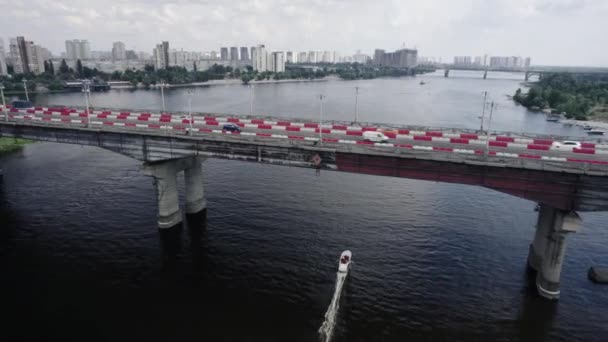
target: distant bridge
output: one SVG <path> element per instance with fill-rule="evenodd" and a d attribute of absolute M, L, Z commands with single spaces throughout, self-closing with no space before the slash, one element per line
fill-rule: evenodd
<path fill-rule="evenodd" d="M 389 125 L 355 125 L 343 122 L 319 123 L 276 118 L 244 117 L 222 114 L 156 114 L 147 112 L 100 110 L 90 113 L 78 109 L 38 107 L 26 110 L 10 109 L 0 123 L 0 136 L 5 136 L 62 143 L 96 146 L 142 161 L 144 174 L 152 177 L 157 191 L 159 228 L 168 228 L 179 224 L 182 220 L 176 183 L 176 174 L 184 170 L 186 185 L 186 213 L 193 214 L 206 209 L 203 187 L 201 162 L 207 158 L 231 159 L 277 165 L 366 174 L 481 186 L 541 203 L 536 235 L 530 247 L 529 266 L 538 271 L 537 286 L 540 295 L 557 299 L 567 233 L 577 231 L 582 223 L 576 211 L 608 211 L 608 145 L 586 142 L 579 148 L 564 149 L 552 147 L 553 137 L 534 137 L 511 134 L 486 136 L 467 131 L 430 129 Z M 380 132 L 390 138 L 387 143 L 365 141 L 364 134 Z M 228 133 L 222 126 L 230 123 L 240 127 L 240 132 Z"/>

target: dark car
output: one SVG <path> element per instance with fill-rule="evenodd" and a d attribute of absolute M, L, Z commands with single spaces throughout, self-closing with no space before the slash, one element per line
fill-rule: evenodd
<path fill-rule="evenodd" d="M 240 127 L 234 124 L 227 124 L 223 126 L 223 130 L 225 131 L 232 132 L 239 132 L 240 134 L 241 130 Z"/>

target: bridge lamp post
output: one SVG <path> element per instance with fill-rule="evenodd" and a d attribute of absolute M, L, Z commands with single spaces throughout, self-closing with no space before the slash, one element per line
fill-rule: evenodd
<path fill-rule="evenodd" d="M 253 84 L 249 84 L 250 90 L 250 116 L 254 115 L 253 114 L 254 98 L 254 86 Z"/>
<path fill-rule="evenodd" d="M 5 120 L 6 121 L 8 121 L 8 117 L 6 105 L 3 89 L 4 90 L 5 88 L 3 84 L 4 83 L 0 83 L 0 96 L 2 100 L 3 109 Z"/>
<path fill-rule="evenodd" d="M 358 121 L 358 102 L 359 86 L 355 87 L 355 117 L 354 122 L 357 123 Z"/>
<path fill-rule="evenodd" d="M 27 86 L 27 81 L 25 78 L 22 80 L 25 92 L 27 102 L 28 100 L 29 102 L 29 96 Z"/>
<path fill-rule="evenodd" d="M 492 117 L 495 106 L 494 102 L 491 102 L 490 107 L 489 119 L 487 132 L 486 135 L 486 157 L 488 156 L 489 152 L 490 131 L 491 127 Z"/>
<path fill-rule="evenodd" d="M 189 102 L 189 129 L 190 127 L 189 135 L 193 136 L 193 123 L 192 104 L 192 100 L 193 92 L 192 90 L 188 90 Z"/>
<path fill-rule="evenodd" d="M 320 104 L 319 111 L 320 118 L 319 123 L 319 145 L 322 145 L 322 130 L 323 112 L 323 99 L 327 96 L 320 94 L 322 95 L 319 95 Z"/>
<path fill-rule="evenodd" d="M 485 111 L 487 103 L 486 104 L 487 98 L 487 91 L 484 91 L 483 93 L 484 95 L 482 111 L 481 120 L 480 131 L 482 135 L 483 133 L 483 127 L 485 115 Z"/>
<path fill-rule="evenodd" d="M 161 114 L 163 114 L 166 110 L 165 106 L 164 89 L 166 86 L 167 85 L 165 81 L 161 81 L 161 82 L 159 85 L 161 92 L 162 107 L 162 111 Z"/>
<path fill-rule="evenodd" d="M 91 125 L 90 120 L 89 95 L 90 97 L 90 81 L 88 80 L 84 80 L 83 83 L 83 87 L 82 91 L 84 95 L 85 101 L 86 115 L 87 119 L 87 123 L 86 128 L 90 128 Z"/>

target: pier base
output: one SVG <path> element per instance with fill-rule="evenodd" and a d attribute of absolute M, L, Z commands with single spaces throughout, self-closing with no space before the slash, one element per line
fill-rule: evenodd
<path fill-rule="evenodd" d="M 539 294 L 544 297 L 550 299 L 555 299 L 559 298 L 560 292 L 559 286 L 560 282 L 561 271 L 564 259 L 566 244 L 566 235 L 572 232 L 576 232 L 580 229 L 582 222 L 578 214 L 573 211 L 566 211 L 557 209 L 541 203 L 540 207 L 537 227 L 534 240 L 530 247 L 528 258 L 528 265 L 537 272 L 536 281 L 536 287 Z"/>
<path fill-rule="evenodd" d="M 160 229 L 170 228 L 179 224 L 182 222 L 182 215 L 179 205 L 179 197 L 177 187 L 177 173 L 183 170 L 185 171 L 186 193 L 186 212 L 191 214 L 200 212 L 206 208 L 206 202 L 204 196 L 202 177 L 202 168 L 201 164 L 204 159 L 197 157 L 186 157 L 188 158 L 173 159 L 159 162 L 149 163 L 144 163 L 143 168 L 144 174 L 153 177 L 155 188 L 157 194 L 158 214 L 158 225 Z"/>

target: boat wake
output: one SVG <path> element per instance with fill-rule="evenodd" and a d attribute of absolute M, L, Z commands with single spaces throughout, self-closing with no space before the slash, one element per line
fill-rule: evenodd
<path fill-rule="evenodd" d="M 337 272 L 337 276 L 336 280 L 335 291 L 331 302 L 325 315 L 325 319 L 318 331 L 319 331 L 321 341 L 325 342 L 329 342 L 331 340 L 334 328 L 336 323 L 336 319 L 339 307 L 339 304 L 342 288 L 348 273 L 346 272 Z"/>

